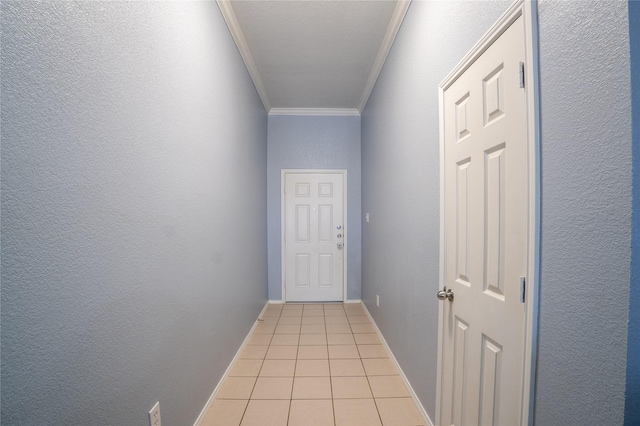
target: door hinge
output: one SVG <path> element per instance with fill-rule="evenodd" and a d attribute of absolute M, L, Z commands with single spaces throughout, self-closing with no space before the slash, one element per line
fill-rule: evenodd
<path fill-rule="evenodd" d="M 526 87 L 525 86 L 525 71 L 524 62 L 520 62 L 519 65 L 519 73 L 520 83 L 519 87 L 522 88 Z"/>
<path fill-rule="evenodd" d="M 520 279 L 520 303 L 525 303 L 526 297 L 526 280 L 524 276 L 521 276 Z"/>

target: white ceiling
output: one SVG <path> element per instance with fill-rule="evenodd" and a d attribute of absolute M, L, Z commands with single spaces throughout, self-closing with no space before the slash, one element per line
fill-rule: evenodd
<path fill-rule="evenodd" d="M 272 114 L 358 115 L 364 107 L 411 0 L 231 0 L 217 0 L 222 12 L 267 111 Z"/>

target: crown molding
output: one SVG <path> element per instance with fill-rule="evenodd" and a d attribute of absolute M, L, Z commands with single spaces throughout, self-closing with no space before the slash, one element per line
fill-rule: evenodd
<path fill-rule="evenodd" d="M 359 116 L 364 109 L 386 60 L 410 4 L 412 0 L 398 0 L 386 32 L 366 83 L 357 108 L 272 108 L 265 88 L 250 50 L 231 5 L 231 0 L 216 0 L 225 21 L 253 82 L 265 109 L 271 115 L 332 116 Z"/>
<path fill-rule="evenodd" d="M 238 22 L 230 0 L 216 0 L 225 21 L 253 82 L 256 89 L 266 111 L 270 111 L 271 107 L 266 90 L 252 56 L 245 38 Z"/>
<path fill-rule="evenodd" d="M 284 115 L 307 116 L 360 116 L 360 111 L 355 108 L 271 108 L 269 111 L 269 115 Z"/>
<path fill-rule="evenodd" d="M 365 86 L 357 109 L 362 113 L 364 109 L 386 60 L 404 18 L 412 0 L 398 0 L 396 6 L 388 27 L 384 38 L 377 55 Z"/>

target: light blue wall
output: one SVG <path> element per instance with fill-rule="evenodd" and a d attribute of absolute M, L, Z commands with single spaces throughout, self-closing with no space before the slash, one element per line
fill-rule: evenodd
<path fill-rule="evenodd" d="M 347 299 L 361 299 L 361 192 L 360 117 L 322 116 L 281 116 L 275 115 L 268 118 L 268 176 L 267 180 L 268 216 L 268 232 L 269 300 L 282 300 L 281 251 L 281 169 L 347 169 L 347 261 Z"/>
<path fill-rule="evenodd" d="M 623 423 L 629 285 L 630 281 L 631 141 L 629 37 L 627 2 L 622 1 L 583 2 L 544 1 L 539 4 L 542 144 L 542 183 L 541 283 L 538 367 L 535 417 L 537 424 L 589 425 L 618 424 Z"/>
<path fill-rule="evenodd" d="M 633 0 L 628 1 L 629 13 L 630 46 L 631 58 L 632 116 L 633 148 L 632 152 L 633 164 L 633 202 L 632 225 L 632 251 L 630 301 L 627 359 L 625 409 L 625 425 L 631 426 L 640 424 L 640 169 L 640 31 L 640 2 Z"/>
<path fill-rule="evenodd" d="M 627 314 L 629 286 L 631 187 L 631 157 L 628 18 L 626 2 L 570 2 L 544 1 L 540 7 L 541 96 L 542 110 L 542 258 L 536 424 L 621 424 L 624 408 Z M 371 223 L 363 225 L 363 298 L 432 419 L 435 418 L 437 322 L 439 195 L 438 119 L 438 84 L 511 3 L 419 1 L 412 4 L 362 118 L 363 213 L 371 212 Z M 375 308 L 375 294 L 381 296 L 381 308 Z"/>
<path fill-rule="evenodd" d="M 508 6 L 508 2 L 487 2 L 467 1 L 441 2 L 413 1 L 410 7 L 362 117 L 363 214 L 370 213 L 370 223 L 363 223 L 363 299 L 431 418 L 435 422 L 438 304 L 435 296 L 439 283 L 439 164 L 438 85 Z M 380 308 L 375 305 L 375 295 L 380 295 Z"/>
<path fill-rule="evenodd" d="M 266 114 L 215 2 L 2 2 L 1 242 L 2 246 L 1 335 L 2 425 L 146 425 L 148 409 L 159 399 L 164 425 L 188 425 L 194 422 L 267 299 L 266 208 Z"/>

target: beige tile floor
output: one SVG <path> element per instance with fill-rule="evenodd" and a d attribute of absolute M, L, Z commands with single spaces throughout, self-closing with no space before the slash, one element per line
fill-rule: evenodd
<path fill-rule="evenodd" d="M 361 305 L 336 303 L 332 304 L 270 304 L 264 313 L 221 387 L 203 422 L 203 426 L 371 426 L 375 425 L 412 426 L 425 425 L 423 420 L 394 364 Z"/>

